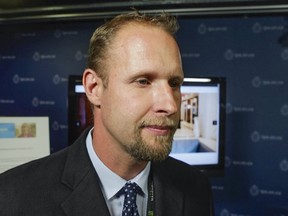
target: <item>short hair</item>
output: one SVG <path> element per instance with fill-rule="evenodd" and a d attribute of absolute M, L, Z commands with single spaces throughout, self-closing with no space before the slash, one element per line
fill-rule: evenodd
<path fill-rule="evenodd" d="M 157 27 L 163 30 L 173 37 L 175 37 L 175 34 L 179 28 L 179 26 L 176 17 L 171 15 L 164 12 L 159 15 L 147 15 L 138 11 L 132 11 L 134 12 L 119 15 L 105 23 L 95 30 L 90 40 L 88 55 L 87 67 L 96 71 L 97 75 L 103 80 L 104 86 L 108 86 L 108 76 L 105 72 L 105 60 L 107 57 L 107 52 L 114 38 L 119 30 L 127 24 L 134 23 L 148 26 Z"/>

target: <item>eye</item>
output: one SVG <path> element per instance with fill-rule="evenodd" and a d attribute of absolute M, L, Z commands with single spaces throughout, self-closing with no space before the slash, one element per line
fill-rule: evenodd
<path fill-rule="evenodd" d="M 148 79 L 144 78 L 140 78 L 135 81 L 138 85 L 142 86 L 146 86 L 150 84 L 150 81 Z"/>
<path fill-rule="evenodd" d="M 176 89 L 180 88 L 181 84 L 182 86 L 182 81 L 179 79 L 171 79 L 169 82 L 170 87 L 173 88 L 178 88 Z"/>

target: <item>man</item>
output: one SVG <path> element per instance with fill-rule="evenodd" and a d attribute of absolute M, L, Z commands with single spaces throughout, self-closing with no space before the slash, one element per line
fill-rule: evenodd
<path fill-rule="evenodd" d="M 131 215 L 178 216 L 207 216 L 213 214 L 210 189 L 206 177 L 188 165 L 168 157 L 170 152 L 174 133 L 178 125 L 181 99 L 180 89 L 183 79 L 183 74 L 179 49 L 173 35 L 177 28 L 177 23 L 174 17 L 164 14 L 160 16 L 151 17 L 134 12 L 129 14 L 119 15 L 96 30 L 90 41 L 88 67 L 83 74 L 83 84 L 88 98 L 93 108 L 94 120 L 94 127 L 86 130 L 73 145 L 68 148 L 43 159 L 32 162 L 2 174 L 0 178 L 0 215 L 65 215 L 90 216 L 126 215 L 133 211 Z M 122 187 L 131 183 L 136 190 L 128 194 L 123 192 Z M 135 197 L 128 199 L 130 195 Z"/>

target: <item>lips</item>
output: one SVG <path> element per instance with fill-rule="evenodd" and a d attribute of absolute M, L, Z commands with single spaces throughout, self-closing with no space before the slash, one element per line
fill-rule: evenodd
<path fill-rule="evenodd" d="M 174 128 L 170 126 L 166 126 L 152 125 L 148 125 L 144 127 L 144 129 L 149 131 L 149 132 L 160 136 L 160 135 L 164 136 L 162 135 L 167 135 L 171 133 L 171 130 Z"/>
<path fill-rule="evenodd" d="M 138 128 L 144 132 L 146 132 L 151 135 L 158 136 L 167 136 L 167 135 L 171 136 L 171 135 L 175 130 L 177 128 L 176 124 L 177 125 L 175 120 L 167 117 L 160 117 L 162 118 L 158 118 L 146 119 L 140 122 L 139 121 Z"/>

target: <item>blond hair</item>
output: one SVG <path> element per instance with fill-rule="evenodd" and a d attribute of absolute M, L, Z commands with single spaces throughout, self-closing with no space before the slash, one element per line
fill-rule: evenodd
<path fill-rule="evenodd" d="M 88 58 L 87 67 L 94 70 L 97 74 L 103 81 L 106 87 L 108 83 L 108 76 L 105 72 L 105 61 L 107 57 L 107 52 L 117 32 L 124 26 L 130 23 L 134 23 L 153 27 L 157 27 L 163 30 L 169 34 L 173 37 L 179 28 L 178 23 L 175 17 L 168 14 L 164 12 L 159 15 L 147 15 L 136 11 L 133 12 L 119 15 L 104 24 L 95 30 L 90 40 Z"/>

